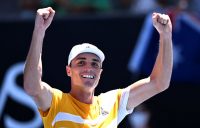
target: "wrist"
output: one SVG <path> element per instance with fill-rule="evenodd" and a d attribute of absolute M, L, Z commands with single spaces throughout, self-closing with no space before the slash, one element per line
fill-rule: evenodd
<path fill-rule="evenodd" d="M 43 37 L 44 37 L 45 33 L 46 30 L 40 27 L 35 27 L 33 31 L 33 34 L 38 37 L 38 36 Z"/>
<path fill-rule="evenodd" d="M 172 37 L 172 33 L 160 33 L 160 39 L 163 40 L 169 40 L 170 39 L 171 41 Z"/>

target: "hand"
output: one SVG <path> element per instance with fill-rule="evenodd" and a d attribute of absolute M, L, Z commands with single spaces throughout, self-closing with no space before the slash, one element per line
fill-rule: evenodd
<path fill-rule="evenodd" d="M 47 7 L 47 8 L 38 9 L 37 12 L 35 23 L 35 28 L 37 29 L 41 29 L 45 31 L 50 25 L 52 21 L 55 14 L 55 12 L 51 7 Z"/>
<path fill-rule="evenodd" d="M 171 34 L 172 32 L 172 26 L 171 21 L 168 15 L 164 14 L 157 13 L 153 13 L 152 16 L 153 25 L 159 33 L 160 34 Z"/>

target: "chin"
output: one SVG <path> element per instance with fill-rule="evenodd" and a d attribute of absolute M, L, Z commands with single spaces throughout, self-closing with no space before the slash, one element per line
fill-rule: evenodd
<path fill-rule="evenodd" d="M 92 88 L 96 87 L 96 84 L 95 83 L 90 81 L 86 81 L 85 83 L 84 81 L 84 85 L 88 88 Z"/>

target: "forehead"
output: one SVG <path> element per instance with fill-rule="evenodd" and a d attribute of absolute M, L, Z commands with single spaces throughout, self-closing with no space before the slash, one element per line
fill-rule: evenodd
<path fill-rule="evenodd" d="M 82 53 L 78 55 L 73 59 L 76 60 L 82 59 L 89 60 L 97 61 L 101 62 L 100 58 L 95 54 L 91 53 Z"/>

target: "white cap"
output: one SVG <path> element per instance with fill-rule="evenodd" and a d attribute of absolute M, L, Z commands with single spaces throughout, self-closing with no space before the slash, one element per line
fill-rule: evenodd
<path fill-rule="evenodd" d="M 100 58 L 102 64 L 103 60 L 104 62 L 105 57 L 104 53 L 99 49 L 95 46 L 91 44 L 87 43 L 83 43 L 83 44 L 76 45 L 71 49 L 68 59 L 68 65 L 70 65 L 71 61 L 78 55 L 82 53 L 92 53 L 96 55 Z"/>

